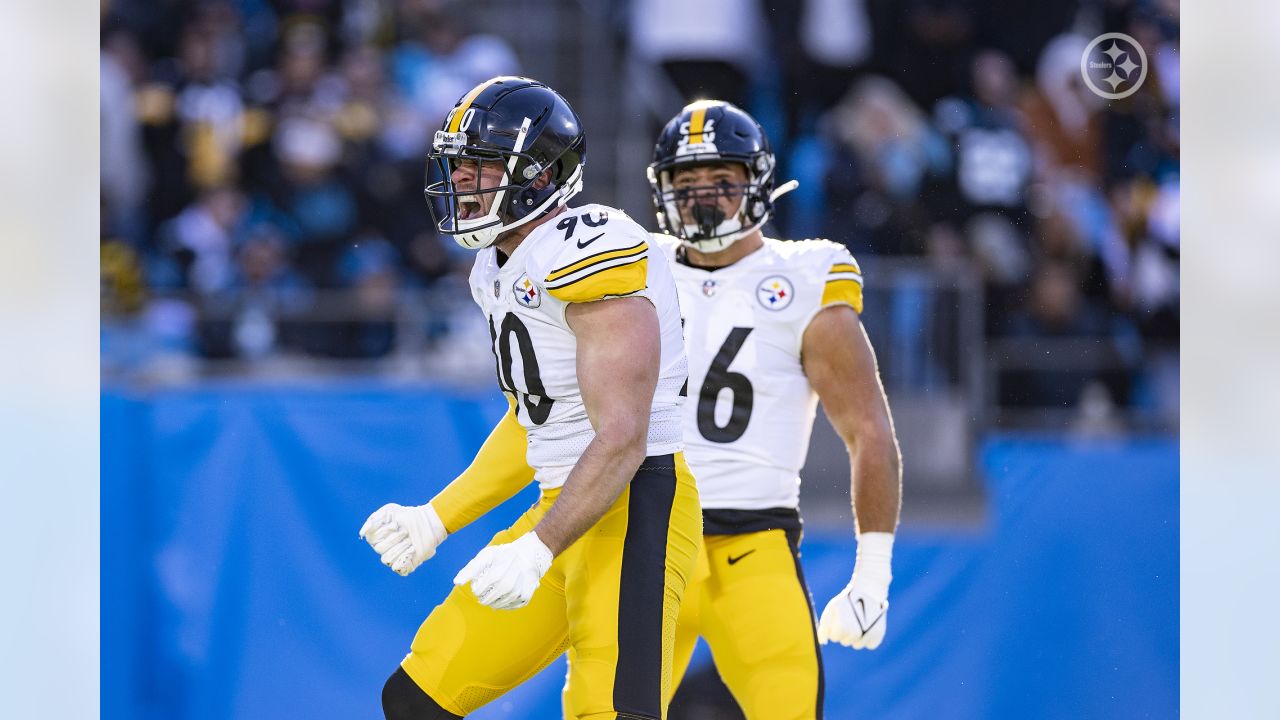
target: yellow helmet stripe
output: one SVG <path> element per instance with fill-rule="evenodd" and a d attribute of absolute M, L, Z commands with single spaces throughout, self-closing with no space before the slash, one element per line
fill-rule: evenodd
<path fill-rule="evenodd" d="M 500 76 L 491 79 L 475 87 L 462 99 L 449 116 L 448 128 L 448 132 L 458 132 L 461 121 L 464 115 L 472 103 L 478 95 L 491 85 L 505 78 Z"/>
<path fill-rule="evenodd" d="M 688 143 L 701 143 L 706 112 L 707 107 L 699 107 L 693 111 L 690 121 L 689 139 Z"/>

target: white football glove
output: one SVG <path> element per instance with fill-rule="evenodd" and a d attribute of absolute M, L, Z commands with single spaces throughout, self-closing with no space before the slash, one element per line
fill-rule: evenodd
<path fill-rule="evenodd" d="M 454 584 L 459 586 L 469 583 L 477 599 L 484 605 L 501 610 L 517 609 L 528 604 L 553 561 L 553 554 L 532 530 L 509 544 L 491 545 L 481 550 L 454 578 Z"/>
<path fill-rule="evenodd" d="M 437 513 L 429 503 L 421 506 L 403 506 L 392 503 L 383 506 L 370 515 L 358 533 L 381 557 L 382 563 L 403 577 L 412 573 L 420 564 L 433 556 L 438 546 L 447 536 L 447 532 Z"/>
<path fill-rule="evenodd" d="M 820 643 L 834 642 L 857 649 L 876 649 L 884 639 L 887 624 L 888 590 L 892 577 L 890 568 L 893 538 L 891 533 L 869 533 L 859 535 L 855 569 L 850 583 L 828 603 L 822 614 L 817 632 Z"/>

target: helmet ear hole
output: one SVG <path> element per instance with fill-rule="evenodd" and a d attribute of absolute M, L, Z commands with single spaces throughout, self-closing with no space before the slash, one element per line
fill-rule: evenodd
<path fill-rule="evenodd" d="M 554 178 L 554 172 L 552 168 L 542 169 L 539 168 L 540 172 L 530 179 L 534 180 L 530 186 L 534 190 L 540 190 L 551 184 Z"/>

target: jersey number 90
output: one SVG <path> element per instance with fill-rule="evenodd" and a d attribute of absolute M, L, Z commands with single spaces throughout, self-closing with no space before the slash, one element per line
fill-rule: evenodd
<path fill-rule="evenodd" d="M 503 317 L 500 328 L 496 328 L 493 317 L 489 317 L 489 325 L 497 366 L 498 382 L 502 389 L 513 394 L 523 406 L 533 424 L 540 425 L 546 422 L 550 415 L 554 400 L 546 396 L 546 391 L 541 379 L 539 367 L 529 331 L 517 315 L 509 313 Z M 513 377 L 512 339 L 520 355 L 527 394 L 518 390 Z"/>

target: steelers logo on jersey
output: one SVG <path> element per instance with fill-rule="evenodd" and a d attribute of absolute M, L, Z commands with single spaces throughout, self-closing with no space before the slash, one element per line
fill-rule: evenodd
<path fill-rule="evenodd" d="M 794 289 L 792 283 L 786 278 L 782 276 L 771 276 L 764 279 L 758 286 L 756 292 L 757 298 L 760 304 L 767 309 L 776 311 L 784 309 L 792 302 L 794 295 Z"/>
<path fill-rule="evenodd" d="M 513 285 L 513 293 L 517 301 L 522 305 L 529 308 L 536 308 L 540 306 L 541 302 L 541 293 L 532 282 L 529 278 L 527 274 L 522 274 L 519 278 Z"/>

